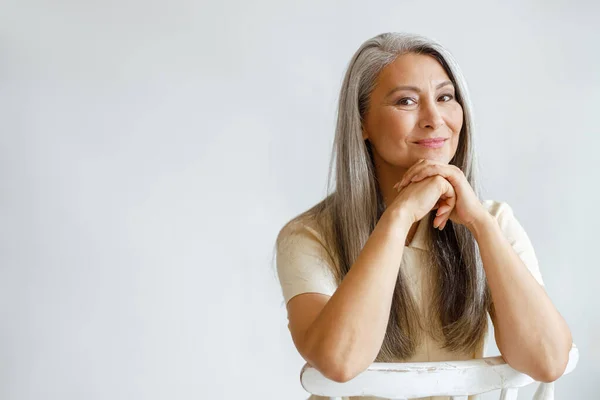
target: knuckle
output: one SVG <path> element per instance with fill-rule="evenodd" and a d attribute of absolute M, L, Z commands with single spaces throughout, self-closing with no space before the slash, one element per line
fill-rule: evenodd
<path fill-rule="evenodd" d="M 446 181 L 443 177 L 439 175 L 435 175 L 433 178 L 435 183 L 441 188 L 444 188 Z"/>

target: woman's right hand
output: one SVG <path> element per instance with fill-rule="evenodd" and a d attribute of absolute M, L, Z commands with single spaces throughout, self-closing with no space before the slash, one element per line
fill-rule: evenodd
<path fill-rule="evenodd" d="M 390 205 L 386 209 L 386 211 L 394 212 L 400 209 L 407 214 L 411 224 L 420 220 L 433 209 L 438 209 L 438 215 L 434 219 L 433 224 L 436 228 L 442 225 L 448 218 L 456 203 L 456 195 L 452 185 L 443 177 L 439 175 L 435 175 L 417 182 L 412 182 L 408 185 L 402 188 Z"/>

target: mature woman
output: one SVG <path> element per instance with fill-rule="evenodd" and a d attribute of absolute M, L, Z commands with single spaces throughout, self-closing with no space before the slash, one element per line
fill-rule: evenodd
<path fill-rule="evenodd" d="M 507 364 L 541 382 L 555 381 L 565 370 L 572 341 L 570 330 L 547 296 L 531 242 L 506 202 L 479 199 L 476 172 L 472 114 L 466 83 L 452 55 L 437 42 L 412 34 L 384 33 L 366 41 L 351 58 L 340 93 L 334 149 L 335 181 L 324 200 L 286 224 L 277 237 L 277 268 L 288 312 L 289 328 L 296 347 L 303 358 L 330 379 L 340 382 L 350 380 L 374 362 L 400 362 L 462 360 L 482 357 L 487 337 L 488 315 L 494 326 L 496 343 Z"/>

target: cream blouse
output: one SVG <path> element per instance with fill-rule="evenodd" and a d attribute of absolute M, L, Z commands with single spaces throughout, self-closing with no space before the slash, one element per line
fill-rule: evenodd
<path fill-rule="evenodd" d="M 312 292 L 332 296 L 338 286 L 327 262 L 326 252 L 321 235 L 311 227 L 303 225 L 302 228 L 283 238 L 277 249 L 277 270 L 285 303 L 298 294 Z M 531 273 L 540 284 L 544 284 L 539 270 L 538 263 L 533 247 L 525 231 L 515 217 L 511 208 L 507 203 L 487 200 L 482 203 L 496 220 L 505 236 Z M 401 266 L 404 270 L 408 281 L 421 290 L 414 290 L 415 298 L 422 313 L 429 309 L 431 296 L 427 295 L 429 288 L 428 280 L 425 275 L 427 269 L 422 267 L 427 263 L 427 224 L 420 222 L 411 243 L 404 248 Z M 488 313 L 488 331 L 481 347 L 471 354 L 465 354 L 447 351 L 429 334 L 424 334 L 424 338 L 413 357 L 398 362 L 416 362 L 462 360 L 484 357 L 489 337 L 489 331 L 493 326 Z M 343 397 L 344 400 L 381 400 L 381 397 Z M 421 399 L 448 400 L 448 396 L 434 396 Z M 307 400 L 326 400 L 326 397 L 311 395 Z M 477 399 L 479 396 L 470 396 L 469 399 Z"/>

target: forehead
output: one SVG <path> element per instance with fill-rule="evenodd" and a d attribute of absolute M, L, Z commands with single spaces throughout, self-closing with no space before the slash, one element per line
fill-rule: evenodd
<path fill-rule="evenodd" d="M 398 57 L 381 71 L 377 78 L 377 89 L 384 90 L 392 88 L 398 85 L 410 85 L 422 87 L 424 89 L 450 79 L 448 75 L 442 66 L 433 56 L 421 54 L 407 53 Z"/>

